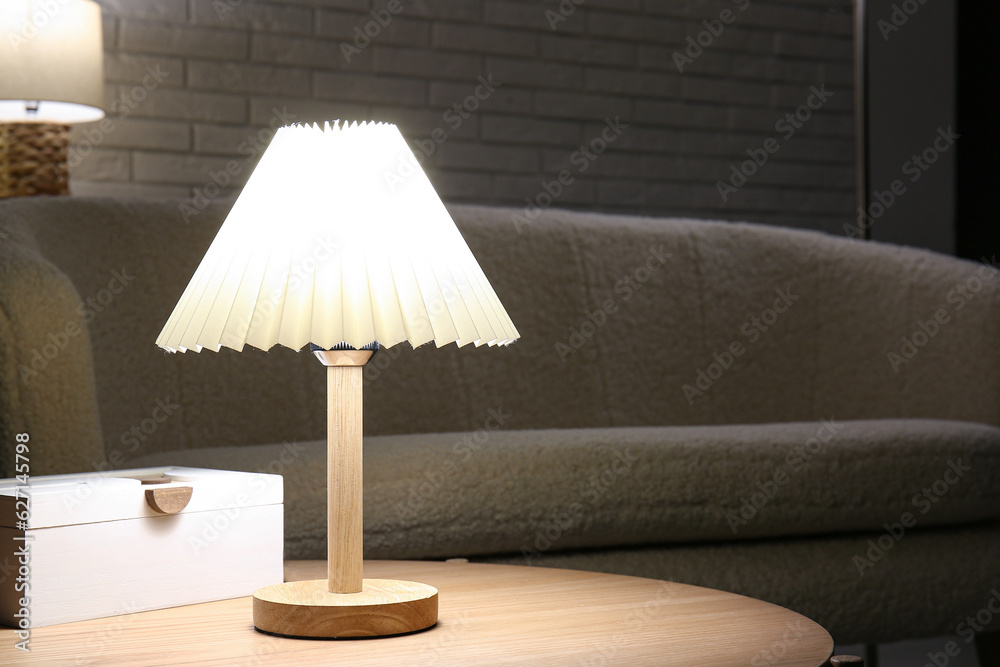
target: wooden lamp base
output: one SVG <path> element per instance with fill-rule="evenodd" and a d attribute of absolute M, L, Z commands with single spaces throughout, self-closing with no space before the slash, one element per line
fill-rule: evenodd
<path fill-rule="evenodd" d="M 253 625 L 260 631 L 280 636 L 304 638 L 343 638 L 378 637 L 409 633 L 429 628 L 436 624 L 438 616 L 438 592 L 436 588 L 422 583 L 384 579 L 364 579 L 362 591 L 357 593 L 330 593 L 328 579 L 277 584 L 259 589 L 253 595 Z"/>
<path fill-rule="evenodd" d="M 313 351 L 318 359 L 328 367 L 328 575 L 328 579 L 282 583 L 258 589 L 253 595 L 253 616 L 255 629 L 275 635 L 303 638 L 336 638 L 381 637 L 415 632 L 435 626 L 438 616 L 438 590 L 423 583 L 384 579 L 363 579 L 362 436 L 363 367 L 373 355 L 373 350 L 335 349 Z"/>

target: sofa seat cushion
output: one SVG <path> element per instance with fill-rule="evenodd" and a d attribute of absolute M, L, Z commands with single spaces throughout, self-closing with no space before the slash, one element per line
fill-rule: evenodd
<path fill-rule="evenodd" d="M 975 423 L 931 420 L 883 420 L 686 427 L 639 427 L 596 429 L 512 431 L 489 430 L 497 421 L 475 432 L 372 437 L 365 440 L 365 556 L 372 558 L 428 558 L 508 553 L 534 554 L 575 549 L 766 538 L 819 534 L 914 530 L 927 527 L 971 523 L 1000 515 L 1000 428 Z M 286 556 L 292 558 L 325 558 L 325 443 L 319 441 L 157 453 L 130 462 L 129 466 L 176 465 L 281 473 L 285 478 Z"/>

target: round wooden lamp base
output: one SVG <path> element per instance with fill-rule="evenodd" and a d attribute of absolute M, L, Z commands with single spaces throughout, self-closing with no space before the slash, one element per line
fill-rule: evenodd
<path fill-rule="evenodd" d="M 438 591 L 434 587 L 416 582 L 382 579 L 363 579 L 363 591 L 356 593 L 330 593 L 328 580 L 322 579 L 272 585 L 257 590 L 253 597 L 253 621 L 257 630 L 281 636 L 307 638 L 340 638 L 389 636 L 424 630 L 436 624 L 438 612 Z"/>

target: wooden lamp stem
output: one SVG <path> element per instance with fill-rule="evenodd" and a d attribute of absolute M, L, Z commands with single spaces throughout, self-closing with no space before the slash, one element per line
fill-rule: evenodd
<path fill-rule="evenodd" d="M 415 582 L 384 579 L 363 579 L 363 367 L 374 353 L 369 350 L 320 350 L 313 352 L 328 369 L 328 576 L 326 580 L 290 582 L 263 587 L 254 593 L 253 606 L 254 626 L 260 631 L 281 636 L 323 638 L 388 636 L 424 630 L 436 624 L 438 616 L 438 591 L 432 586 Z"/>
<path fill-rule="evenodd" d="M 363 399 L 363 366 L 342 366 L 330 365 L 328 369 L 328 569 L 329 591 L 333 593 L 357 593 L 362 591 L 363 535 L 363 467 L 362 451 Z"/>

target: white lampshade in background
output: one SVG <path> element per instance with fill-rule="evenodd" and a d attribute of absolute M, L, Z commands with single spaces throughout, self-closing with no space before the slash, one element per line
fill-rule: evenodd
<path fill-rule="evenodd" d="M 384 348 L 406 340 L 414 347 L 432 341 L 439 347 L 448 343 L 506 345 L 519 335 L 471 251 L 396 126 L 383 123 L 296 125 L 278 130 L 156 341 L 157 345 L 170 351 L 254 347 L 265 350 L 279 344 L 297 351 L 310 343 L 329 350 L 343 343 L 358 349 L 377 341 Z"/>
<path fill-rule="evenodd" d="M 89 0 L 0 0 L 0 122 L 27 122 L 32 121 L 67 124 L 94 121 L 104 117 L 103 36 L 100 6 Z"/>

